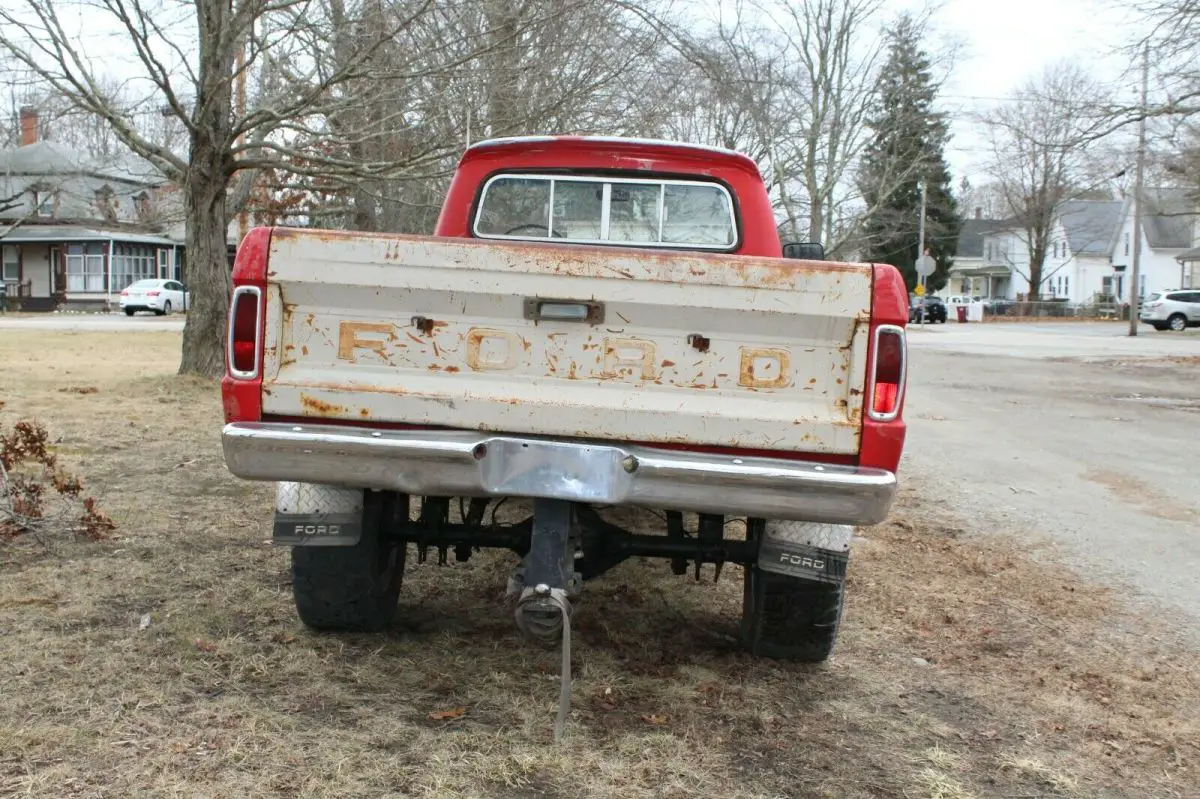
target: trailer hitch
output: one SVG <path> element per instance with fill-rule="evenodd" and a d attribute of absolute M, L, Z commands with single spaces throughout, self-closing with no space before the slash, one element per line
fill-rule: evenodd
<path fill-rule="evenodd" d="M 571 606 L 568 593 L 577 593 L 582 578 L 574 570 L 574 557 L 577 539 L 574 506 L 566 501 L 539 499 L 534 501 L 534 513 L 529 545 L 522 567 L 510 588 L 510 592 L 519 594 L 515 610 L 516 625 L 527 637 L 544 645 L 552 646 L 561 641 L 562 656 L 560 697 L 555 728 L 555 742 L 561 741 L 570 707 L 571 692 L 570 633 Z"/>

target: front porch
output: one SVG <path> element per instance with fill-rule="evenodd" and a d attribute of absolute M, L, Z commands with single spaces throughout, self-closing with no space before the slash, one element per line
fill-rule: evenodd
<path fill-rule="evenodd" d="M 977 266 L 952 267 L 949 275 L 950 285 L 949 292 L 962 294 L 966 296 L 976 296 L 984 299 L 1009 298 L 1012 273 L 1008 267 L 997 265 L 980 265 Z"/>
<path fill-rule="evenodd" d="M 121 291 L 134 281 L 150 278 L 184 280 L 185 262 L 182 244 L 163 237 L 65 226 L 26 226 L 17 229 L 3 239 L 3 278 L 10 310 L 51 311 L 62 308 L 81 310 L 107 310 L 114 307 Z"/>

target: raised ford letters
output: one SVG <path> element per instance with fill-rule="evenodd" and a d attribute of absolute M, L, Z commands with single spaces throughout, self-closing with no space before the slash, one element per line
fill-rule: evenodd
<path fill-rule="evenodd" d="M 461 358 L 472 371 L 509 371 L 531 367 L 530 349 L 520 336 L 510 331 L 490 328 L 473 327 L 462 337 L 462 348 L 444 348 L 440 354 L 442 360 Z M 592 379 L 638 381 L 656 381 L 660 376 L 660 358 L 656 342 L 632 337 L 608 337 L 603 340 L 603 350 Z M 775 390 L 789 388 L 794 382 L 789 350 L 779 348 L 743 347 L 738 347 L 738 386 L 753 390 Z M 354 363 L 358 355 L 369 354 L 390 363 L 397 336 L 395 324 L 380 322 L 341 321 L 338 326 L 337 359 Z M 716 361 L 706 368 L 719 371 L 728 359 L 715 350 L 705 356 Z M 589 375 L 577 373 L 572 365 L 572 378 L 585 380 Z M 661 362 L 663 366 L 674 366 L 674 361 L 669 357 Z"/>
<path fill-rule="evenodd" d="M 472 369 L 478 371 L 494 370 L 499 371 L 514 369 L 518 363 L 518 353 L 523 353 L 524 349 L 520 338 L 511 332 L 481 328 L 472 328 L 466 336 L 467 351 L 466 356 L 467 365 Z"/>
<path fill-rule="evenodd" d="M 338 347 L 338 358 L 353 362 L 355 358 L 354 351 L 358 349 L 368 349 L 383 357 L 389 340 L 394 334 L 394 326 L 390 324 L 343 321 L 339 324 Z M 362 335 L 369 333 L 383 338 Z"/>
<path fill-rule="evenodd" d="M 749 388 L 760 389 L 772 389 L 785 388 L 791 384 L 790 356 L 787 350 L 741 347 L 740 351 L 739 374 L 739 385 Z"/>
<path fill-rule="evenodd" d="M 613 378 L 635 376 L 642 380 L 654 380 L 656 376 L 655 364 L 656 360 L 656 347 L 653 342 L 632 338 L 606 338 L 604 344 L 604 378 Z"/>

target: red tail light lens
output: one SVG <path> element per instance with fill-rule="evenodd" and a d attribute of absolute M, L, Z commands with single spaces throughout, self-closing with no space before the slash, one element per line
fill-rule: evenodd
<path fill-rule="evenodd" d="M 870 417 L 878 421 L 889 421 L 896 418 L 901 407 L 906 379 L 906 346 L 905 333 L 901 327 L 889 325 L 880 325 L 875 332 L 873 370 L 871 378 L 871 406 L 869 410 Z"/>
<path fill-rule="evenodd" d="M 147 292 L 147 296 L 150 297 L 156 297 L 160 295 L 160 291 L 154 290 L 156 291 L 151 291 Z"/>
<path fill-rule="evenodd" d="M 259 360 L 259 328 L 261 293 L 257 287 L 242 286 L 235 289 L 231 302 L 228 353 L 229 368 L 231 376 L 241 379 L 253 379 L 257 377 L 260 365 Z"/>

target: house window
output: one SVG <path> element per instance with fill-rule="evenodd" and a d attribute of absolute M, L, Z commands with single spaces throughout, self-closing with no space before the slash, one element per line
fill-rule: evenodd
<path fill-rule="evenodd" d="M 2 255 L 2 276 L 3 283 L 15 283 L 20 281 L 20 260 L 18 247 L 13 245 L 4 245 Z"/>
<path fill-rule="evenodd" d="M 101 292 L 105 291 L 104 256 L 105 245 L 101 243 L 80 244 L 67 244 L 66 251 L 67 275 L 67 291 L 72 292 Z"/>
<path fill-rule="evenodd" d="M 1124 233 L 1124 255 L 1128 256 L 1130 253 L 1130 233 Z"/>
<path fill-rule="evenodd" d="M 154 247 L 145 245 L 119 244 L 115 246 L 113 267 L 112 284 L 112 291 L 121 291 L 134 282 L 144 279 L 156 278 L 156 256 Z"/>
<path fill-rule="evenodd" d="M 54 197 L 52 192 L 39 189 L 35 189 L 31 191 L 34 209 L 34 213 L 37 217 L 41 217 L 45 218 L 53 216 Z"/>
<path fill-rule="evenodd" d="M 1063 292 L 1064 296 L 1069 296 L 1070 292 L 1069 283 L 1069 276 L 1063 276 Z"/>

